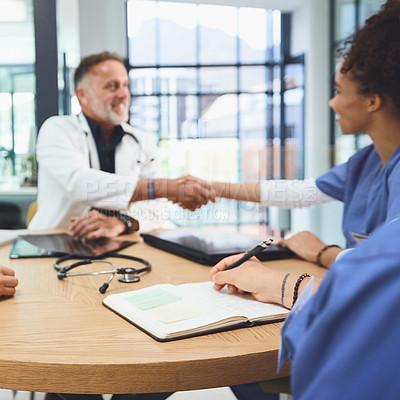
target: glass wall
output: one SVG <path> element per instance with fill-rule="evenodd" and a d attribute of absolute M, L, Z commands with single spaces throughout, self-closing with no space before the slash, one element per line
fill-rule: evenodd
<path fill-rule="evenodd" d="M 377 12 L 385 0 L 331 0 L 331 6 L 333 17 L 333 27 L 332 31 L 333 35 L 332 46 L 332 76 L 340 64 L 340 60 L 337 56 L 337 49 L 341 48 L 345 40 L 354 33 L 356 29 L 362 26 L 366 20 L 373 14 Z M 342 135 L 338 126 L 334 121 L 334 116 L 332 112 L 331 131 L 332 129 L 331 141 L 334 151 L 334 156 L 332 162 L 334 166 L 345 161 L 358 149 L 372 142 L 366 134 L 350 135 Z M 332 96 L 335 90 L 332 85 Z"/>
<path fill-rule="evenodd" d="M 303 174 L 303 118 L 304 78 L 303 57 L 294 59 L 283 52 L 290 37 L 282 35 L 289 23 L 289 18 L 278 11 L 254 8 L 190 4 L 158 1 L 128 0 L 128 26 L 130 74 L 132 93 L 131 124 L 143 130 L 152 132 L 159 140 L 165 176 L 175 177 L 188 173 L 207 179 L 233 182 L 244 181 L 257 181 L 269 178 L 301 178 Z M 269 221 L 266 211 L 253 204 L 224 203 L 228 211 L 220 223 L 242 224 Z M 218 223 L 211 205 L 208 211 L 201 210 L 190 217 L 195 223 Z M 188 216 L 177 211 L 176 224 L 188 223 Z"/>
<path fill-rule="evenodd" d="M 35 52 L 33 18 L 33 7 L 32 0 L 1 0 L 0 5 L 0 156 L 0 182 L 14 183 L 16 187 L 21 183 L 25 185 L 34 185 L 36 172 L 35 151 L 36 126 L 35 121 L 35 76 L 34 72 Z"/>

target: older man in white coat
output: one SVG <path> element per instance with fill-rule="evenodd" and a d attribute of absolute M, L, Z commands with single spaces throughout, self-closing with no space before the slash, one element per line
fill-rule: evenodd
<path fill-rule="evenodd" d="M 193 210 L 215 198 L 213 190 L 200 180 L 187 176 L 176 179 L 160 179 L 156 143 L 151 134 L 139 131 L 126 123 L 129 115 L 130 95 L 128 74 L 121 58 L 114 53 L 105 52 L 85 57 L 76 70 L 74 78 L 76 92 L 83 111 L 78 115 L 50 117 L 40 129 L 37 146 L 37 158 L 39 166 L 38 189 L 38 211 L 29 225 L 29 229 L 69 228 L 75 236 L 86 237 L 113 236 L 139 229 L 144 230 L 157 227 L 169 217 L 165 200 L 147 201 L 162 198 L 178 203 L 184 208 Z"/>

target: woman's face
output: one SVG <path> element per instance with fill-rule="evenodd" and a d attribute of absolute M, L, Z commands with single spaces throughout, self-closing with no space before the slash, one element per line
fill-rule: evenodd
<path fill-rule="evenodd" d="M 340 66 L 335 76 L 336 95 L 329 100 L 329 105 L 334 111 L 336 115 L 336 120 L 343 134 L 354 134 L 367 131 L 368 129 L 369 114 L 367 111 L 367 107 L 369 99 L 365 96 L 358 93 L 358 84 L 350 78 L 351 74 L 350 71 L 345 74 L 340 72 L 341 68 Z"/>

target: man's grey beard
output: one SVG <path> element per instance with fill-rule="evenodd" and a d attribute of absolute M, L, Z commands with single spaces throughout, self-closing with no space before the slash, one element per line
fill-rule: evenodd
<path fill-rule="evenodd" d="M 111 105 L 109 110 L 108 108 L 106 111 L 106 116 L 108 121 L 114 125 L 120 125 L 121 123 L 128 122 L 129 114 L 129 107 L 128 105 L 122 117 L 120 116 L 112 110 L 112 106 Z"/>

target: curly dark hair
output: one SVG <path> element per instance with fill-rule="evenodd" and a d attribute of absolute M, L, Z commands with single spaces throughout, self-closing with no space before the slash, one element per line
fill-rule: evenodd
<path fill-rule="evenodd" d="M 343 48 L 339 49 L 339 53 L 344 59 L 340 72 L 344 74 L 350 72 L 352 79 L 359 85 L 359 94 L 378 94 L 392 103 L 396 113 L 400 114 L 400 0 L 388 0 L 381 8 L 379 12 L 367 19 L 365 25 L 346 41 Z"/>
<path fill-rule="evenodd" d="M 100 53 L 89 55 L 83 58 L 82 59 L 79 65 L 76 69 L 74 75 L 74 82 L 75 90 L 80 84 L 85 75 L 87 74 L 92 66 L 104 61 L 111 60 L 115 60 L 123 64 L 124 64 L 123 59 L 117 53 L 106 51 Z"/>

